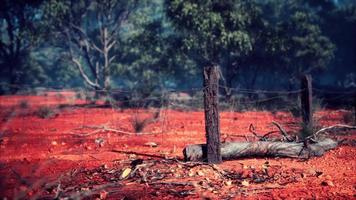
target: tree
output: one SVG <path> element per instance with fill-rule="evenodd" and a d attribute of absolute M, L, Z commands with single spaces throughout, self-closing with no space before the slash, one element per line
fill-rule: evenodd
<path fill-rule="evenodd" d="M 278 0 L 262 1 L 256 0 L 249 3 L 246 12 L 249 13 L 249 24 L 247 24 L 246 29 L 251 38 L 251 44 L 252 50 L 245 54 L 231 56 L 227 52 L 224 61 L 226 85 L 231 88 L 234 81 L 238 80 L 240 84 L 244 84 L 245 88 L 253 89 L 256 84 L 261 84 L 264 75 L 268 74 L 267 84 L 272 87 L 270 80 L 271 76 L 277 75 L 279 80 L 278 84 L 286 80 L 290 82 L 289 87 L 292 87 L 300 74 L 305 73 L 317 72 L 327 67 L 334 55 L 334 45 L 321 29 L 321 21 L 315 9 L 313 9 L 306 3 L 302 1 L 284 1 Z M 325 3 L 324 7 L 329 7 L 329 3 Z M 287 76 L 280 76 L 281 72 Z M 237 76 L 243 74 L 243 76 Z"/>
<path fill-rule="evenodd" d="M 320 27 L 320 18 L 313 9 L 310 9 L 307 4 L 299 1 L 271 1 L 273 4 L 268 11 L 275 13 L 268 19 L 272 27 L 272 38 L 275 43 L 273 51 L 276 53 L 275 59 L 275 63 L 284 67 L 276 67 L 275 69 L 283 71 L 289 75 L 290 88 L 301 74 L 316 72 L 326 68 L 334 56 L 335 47 L 328 37 L 324 35 Z"/>
<path fill-rule="evenodd" d="M 330 39 L 334 43 L 337 48 L 335 50 L 335 58 L 331 61 L 329 70 L 324 74 L 324 78 L 326 76 L 332 77 L 328 79 L 329 83 L 334 83 L 339 82 L 340 86 L 344 85 L 342 83 L 345 79 L 347 75 L 354 73 L 354 69 L 356 65 L 356 40 L 354 36 L 356 33 L 356 1 L 346 1 L 344 0 L 339 2 L 333 6 L 329 6 L 328 9 L 323 9 L 317 10 L 319 15 L 321 16 L 321 29 Z M 324 4 L 318 4 L 313 7 L 324 7 Z"/>
<path fill-rule="evenodd" d="M 207 144 L 207 158 L 209 163 L 217 163 L 221 162 L 220 145 L 219 116 L 217 107 L 218 99 L 217 95 L 218 89 L 218 71 L 218 67 L 221 63 L 224 49 L 230 49 L 237 54 L 241 54 L 251 49 L 251 42 L 249 36 L 245 30 L 245 24 L 248 23 L 248 16 L 243 12 L 244 4 L 239 1 L 193 1 L 175 0 L 173 1 L 166 1 L 167 14 L 182 36 L 186 51 L 198 64 L 199 67 L 204 67 L 204 99 L 206 132 Z"/>
<path fill-rule="evenodd" d="M 242 54 L 251 50 L 251 39 L 245 30 L 245 26 L 248 22 L 248 13 L 244 12 L 245 3 L 238 1 L 214 1 L 210 0 L 204 1 L 192 1 L 175 0 L 166 2 L 167 15 L 177 29 L 178 34 L 182 34 L 184 44 L 186 52 L 191 58 L 197 62 L 200 67 L 212 65 L 220 65 L 223 50 L 228 48 L 232 50 L 233 48 L 233 53 Z"/>
<path fill-rule="evenodd" d="M 20 0 L 3 0 L 0 6 L 0 80 L 1 80 L 9 84 L 12 92 L 16 92 L 26 81 L 30 82 L 40 81 L 41 67 L 37 65 L 34 65 L 33 60 L 30 53 L 39 42 L 41 38 L 41 31 L 40 20 L 41 20 L 39 8 L 41 1 L 39 0 L 24 1 Z M 33 74 L 31 75 L 37 74 L 37 78 L 28 74 Z"/>
<path fill-rule="evenodd" d="M 111 84 L 112 69 L 117 60 L 118 55 L 115 51 L 119 49 L 122 42 L 120 36 L 125 30 L 125 26 L 131 14 L 138 6 L 138 2 L 135 0 L 130 1 L 114 0 L 106 0 L 102 1 L 96 0 L 67 0 L 63 1 L 55 0 L 47 1 L 45 12 L 46 17 L 49 21 L 56 34 L 58 40 L 64 41 L 63 47 L 68 49 L 70 59 L 74 64 L 87 85 L 96 90 L 102 90 L 106 92 L 110 90 Z"/>

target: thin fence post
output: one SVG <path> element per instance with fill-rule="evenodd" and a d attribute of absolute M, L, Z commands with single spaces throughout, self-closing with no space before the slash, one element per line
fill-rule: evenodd
<path fill-rule="evenodd" d="M 219 80 L 218 66 L 214 65 L 215 66 L 209 66 L 204 68 L 204 73 L 203 71 L 204 79 L 204 102 L 205 120 L 205 124 L 207 144 L 207 159 L 208 163 L 221 163 L 222 161 L 220 145 L 220 125 L 219 121 L 218 100 L 218 78 Z"/>
<path fill-rule="evenodd" d="M 310 75 L 303 75 L 301 78 L 301 110 L 303 122 L 304 130 L 305 128 L 304 135 L 305 137 L 308 136 L 312 134 L 313 126 L 313 122 L 312 103 L 312 79 Z"/>
<path fill-rule="evenodd" d="M 354 125 L 356 125 L 356 92 L 354 92 L 353 97 L 353 104 L 355 105 L 353 105 L 354 119 Z"/>

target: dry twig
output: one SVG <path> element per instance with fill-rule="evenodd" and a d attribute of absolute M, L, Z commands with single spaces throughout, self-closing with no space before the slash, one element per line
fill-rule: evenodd
<path fill-rule="evenodd" d="M 292 140 L 290 137 L 280 124 L 279 124 L 276 122 L 272 122 L 272 124 L 276 126 L 280 131 L 284 138 L 289 142 L 293 142 L 293 138 Z"/>

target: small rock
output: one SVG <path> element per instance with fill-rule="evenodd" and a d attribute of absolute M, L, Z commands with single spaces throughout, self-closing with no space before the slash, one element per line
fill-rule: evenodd
<path fill-rule="evenodd" d="M 226 181 L 223 183 L 227 186 L 231 186 L 232 185 L 232 181 L 230 180 Z"/>
<path fill-rule="evenodd" d="M 132 169 L 131 168 L 127 168 L 125 169 L 124 169 L 120 177 L 120 179 L 124 179 L 128 177 L 131 173 Z"/>
<path fill-rule="evenodd" d="M 244 180 L 241 182 L 241 186 L 242 185 L 246 187 L 250 186 L 249 185 L 249 182 L 246 180 Z"/>
<path fill-rule="evenodd" d="M 108 192 L 104 190 L 103 190 L 101 191 L 100 192 L 100 199 L 103 200 L 107 198 Z"/>
<path fill-rule="evenodd" d="M 327 180 L 331 180 L 333 178 L 329 175 L 324 175 L 326 176 L 322 176 Z"/>
<path fill-rule="evenodd" d="M 153 142 L 148 142 L 144 144 L 144 146 L 155 147 L 159 146 L 155 143 Z"/>
<path fill-rule="evenodd" d="M 198 172 L 197 170 L 197 175 L 202 176 L 204 176 L 204 173 L 203 172 L 199 170 Z"/>
<path fill-rule="evenodd" d="M 324 181 L 322 181 L 321 184 L 323 186 L 329 186 L 333 187 L 334 185 L 332 181 L 328 180 Z"/>
<path fill-rule="evenodd" d="M 192 171 L 191 170 L 188 174 L 189 178 L 190 177 L 194 176 L 194 172 Z"/>
<path fill-rule="evenodd" d="M 87 191 L 91 190 L 87 187 L 84 187 L 79 189 L 82 191 Z"/>

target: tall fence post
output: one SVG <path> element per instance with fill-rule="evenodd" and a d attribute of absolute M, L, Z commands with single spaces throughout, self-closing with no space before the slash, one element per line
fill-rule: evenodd
<path fill-rule="evenodd" d="M 203 71 L 204 79 L 204 102 L 205 120 L 205 124 L 207 144 L 207 159 L 208 163 L 220 163 L 222 162 L 220 142 L 220 125 L 219 121 L 218 100 L 218 87 L 219 89 L 218 83 L 219 75 L 218 66 L 214 65 L 215 66 L 209 66 L 204 68 L 204 73 Z"/>
<path fill-rule="evenodd" d="M 354 92 L 353 97 L 353 104 L 355 105 L 353 105 L 354 119 L 354 124 L 356 127 L 356 92 Z"/>
<path fill-rule="evenodd" d="M 310 75 L 303 75 L 301 78 L 301 110 L 304 128 L 304 137 L 308 136 L 312 134 L 313 126 L 313 122 L 312 103 L 312 79 Z"/>

